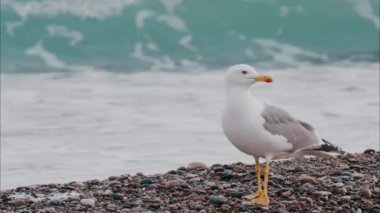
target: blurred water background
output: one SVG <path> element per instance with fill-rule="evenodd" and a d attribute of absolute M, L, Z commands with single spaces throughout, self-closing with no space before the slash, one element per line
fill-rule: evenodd
<path fill-rule="evenodd" d="M 235 63 L 247 63 L 255 66 L 259 72 L 272 74 L 276 83 L 256 87 L 252 92 L 266 101 L 284 108 L 299 118 L 313 124 L 323 136 L 350 152 L 358 152 L 368 148 L 379 149 L 379 0 L 314 1 L 310 0 L 245 0 L 235 1 L 217 0 L 205 1 L 159 0 L 42 0 L 38 1 L 16 0 L 1 0 L 1 189 L 23 185 L 99 178 L 126 173 L 142 172 L 146 173 L 163 172 L 186 164 L 190 161 L 200 161 L 208 164 L 241 161 L 251 164 L 252 158 L 237 151 L 223 135 L 220 125 L 220 116 L 224 100 L 224 71 Z"/>

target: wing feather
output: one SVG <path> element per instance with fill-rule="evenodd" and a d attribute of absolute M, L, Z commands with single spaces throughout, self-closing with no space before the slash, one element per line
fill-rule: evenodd
<path fill-rule="evenodd" d="M 265 120 L 264 127 L 265 129 L 275 135 L 279 135 L 284 137 L 293 145 L 293 149 L 290 151 L 295 151 L 304 148 L 315 145 L 320 143 L 319 137 L 315 134 L 314 129 L 311 125 L 305 122 L 298 120 L 294 118 L 287 112 L 281 109 L 271 105 L 266 105 L 265 109 L 262 114 Z"/>

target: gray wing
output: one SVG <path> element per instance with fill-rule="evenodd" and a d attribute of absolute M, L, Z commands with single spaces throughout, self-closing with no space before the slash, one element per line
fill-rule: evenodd
<path fill-rule="evenodd" d="M 309 124 L 305 122 L 298 120 L 294 118 L 287 112 L 281 109 L 271 105 L 266 105 L 266 106 L 262 114 L 265 120 L 264 127 L 265 129 L 275 135 L 280 135 L 284 137 L 293 145 L 293 149 L 289 151 L 295 151 L 307 147 L 315 145 L 320 143 L 318 136 L 314 132 L 314 128 Z"/>

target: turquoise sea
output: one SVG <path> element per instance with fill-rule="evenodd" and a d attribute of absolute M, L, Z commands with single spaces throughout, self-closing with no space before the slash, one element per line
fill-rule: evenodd
<path fill-rule="evenodd" d="M 1 168 L 1 189 L 32 184 L 66 182 L 77 180 L 100 179 L 113 175 L 141 172 L 149 174 L 175 169 L 192 161 L 198 161 L 208 164 L 237 162 L 253 163 L 253 158 L 240 152 L 228 142 L 222 131 L 220 119 L 225 97 L 224 76 L 229 66 L 239 63 L 246 63 L 254 66 L 258 72 L 270 74 L 275 81 L 271 84 L 257 84 L 251 91 L 262 100 L 283 108 L 296 117 L 313 125 L 323 137 L 350 152 L 360 152 L 369 148 L 379 150 L 379 0 L 337 0 L 333 1 L 301 0 L 129 0 L 1 0 Z"/>
<path fill-rule="evenodd" d="M 219 68 L 238 63 L 251 63 L 262 66 L 296 66 L 303 62 L 320 64 L 343 60 L 366 61 L 374 62 L 379 60 L 379 0 L 350 0 L 328 1 L 302 0 L 241 0 L 237 1 L 213 0 L 205 2 L 200 0 L 185 1 L 177 0 L 95 0 L 91 1 L 87 0 L 1 0 L 1 31 L 2 45 L 1 50 L 2 72 L 23 72 L 72 71 L 91 68 L 102 70 L 124 72 L 154 70 L 179 72 L 203 68 Z"/>

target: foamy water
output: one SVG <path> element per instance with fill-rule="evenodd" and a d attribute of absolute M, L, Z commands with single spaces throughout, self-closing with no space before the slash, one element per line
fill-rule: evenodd
<path fill-rule="evenodd" d="M 200 161 L 210 165 L 214 163 L 229 163 L 239 161 L 252 163 L 254 159 L 236 150 L 223 135 L 220 123 L 220 117 L 224 102 L 224 71 L 176 73 L 159 72 L 121 73 L 87 71 L 72 73 L 2 74 L 1 133 L 1 189 L 25 185 L 102 178 L 113 175 L 141 172 L 149 174 L 174 169 L 191 161 Z M 351 152 L 359 152 L 371 147 L 379 150 L 379 64 L 350 66 L 342 65 L 309 67 L 266 71 L 274 77 L 274 84 L 258 84 L 251 90 L 260 98 L 268 102 L 286 109 L 296 117 L 310 123 L 316 127 L 322 136 Z"/>

